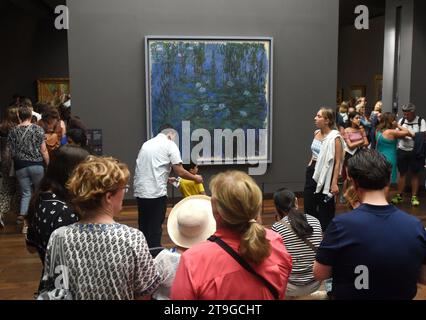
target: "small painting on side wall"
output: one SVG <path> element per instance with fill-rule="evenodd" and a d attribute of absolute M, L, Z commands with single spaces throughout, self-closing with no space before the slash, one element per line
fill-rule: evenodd
<path fill-rule="evenodd" d="M 70 87 L 69 78 L 48 78 L 44 79 L 40 79 L 37 81 L 38 91 L 38 102 L 43 103 L 53 103 L 55 106 L 60 101 L 62 96 L 66 94 L 70 94 Z"/>
<path fill-rule="evenodd" d="M 350 98 L 354 98 L 355 100 L 361 97 L 365 97 L 366 95 L 366 86 L 364 85 L 352 85 L 350 89 Z"/>

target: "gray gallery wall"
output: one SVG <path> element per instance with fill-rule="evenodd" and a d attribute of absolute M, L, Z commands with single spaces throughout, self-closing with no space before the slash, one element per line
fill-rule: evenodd
<path fill-rule="evenodd" d="M 259 183 L 267 182 L 266 191 L 270 192 L 282 184 L 299 191 L 303 189 L 305 167 L 309 158 L 309 152 L 314 126 L 313 119 L 318 107 L 325 105 L 334 106 L 337 82 L 338 26 L 338 0 L 220 0 L 216 1 L 204 0 L 74 0 L 67 3 L 70 10 L 69 51 L 70 73 L 73 98 L 73 110 L 81 116 L 91 128 L 102 128 L 104 153 L 115 156 L 128 163 L 132 173 L 139 148 L 146 139 L 144 41 L 145 35 L 226 36 L 269 36 L 274 38 L 274 79 L 273 160 L 266 175 L 255 177 Z M 202 173 L 207 181 L 210 176 L 225 167 L 201 167 Z"/>
<path fill-rule="evenodd" d="M 426 117 L 426 63 L 424 58 L 426 54 L 426 24 L 424 16 L 426 11 L 426 5 L 424 1 L 420 0 L 387 0 L 386 5 L 385 37 L 384 58 L 384 84 L 383 91 L 385 107 L 392 104 L 395 52 L 395 26 L 396 8 L 400 6 L 402 8 L 401 21 L 401 50 L 398 85 L 399 98 L 398 103 L 399 111 L 402 104 L 409 102 L 415 103 L 417 107 L 417 111 L 422 117 Z"/>
<path fill-rule="evenodd" d="M 7 106 L 10 102 L 13 94 L 16 93 L 30 97 L 34 102 L 37 101 L 37 79 L 41 78 L 60 77 L 68 77 L 68 54 L 67 31 L 59 31 L 54 28 L 53 11 L 52 16 L 42 17 L 33 12 L 29 11 L 10 5 L 2 8 L 0 12 L 0 39 L 1 43 L 0 58 L 0 108 Z"/>
<path fill-rule="evenodd" d="M 385 17 L 382 16 L 370 19 L 368 30 L 358 30 L 352 25 L 342 26 L 339 33 L 338 76 L 338 88 L 343 88 L 344 96 L 344 100 L 348 100 L 350 96 L 350 87 L 354 85 L 362 85 L 366 86 L 366 97 L 368 102 L 367 109 L 372 110 L 376 101 L 376 95 L 375 76 L 383 74 L 383 60 L 384 38 Z"/>
<path fill-rule="evenodd" d="M 413 62 L 411 84 L 411 101 L 419 108 L 419 114 L 426 119 L 426 58 L 426 21 L 425 17 L 426 9 L 426 1 L 422 0 L 415 0 L 414 5 L 414 16 L 413 39 Z"/>
<path fill-rule="evenodd" d="M 413 29 L 414 7 L 414 0 L 386 0 L 385 31 L 384 57 L 383 68 L 383 100 L 385 111 L 391 111 L 393 107 L 399 107 L 410 100 L 413 48 Z M 401 7 L 401 11 L 400 52 L 398 78 L 397 84 L 394 84 L 395 69 L 394 66 L 395 61 L 396 15 L 397 7 Z M 393 101 L 393 91 L 394 85 L 398 85 L 398 102 Z"/>

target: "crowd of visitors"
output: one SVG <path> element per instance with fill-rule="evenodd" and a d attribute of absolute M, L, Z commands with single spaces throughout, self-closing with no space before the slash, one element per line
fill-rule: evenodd
<path fill-rule="evenodd" d="M 277 221 L 268 229 L 262 222 L 263 194 L 254 179 L 242 171 L 231 170 L 217 174 L 209 180 L 207 197 L 197 163 L 183 164 L 178 146 L 174 142 L 177 133 L 169 123 L 162 126 L 156 136 L 142 144 L 137 157 L 133 185 L 138 208 L 138 230 L 116 222 L 132 177 L 127 165 L 114 158 L 90 155 L 87 146 L 87 129 L 79 118 L 71 115 L 70 96 L 63 100 L 60 105 L 38 104 L 34 107 L 28 98 L 17 97 L 5 111 L 0 124 L 1 159 L 0 222 L 4 225 L 3 215 L 12 212 L 17 213 L 17 222 L 22 224 L 28 250 L 39 255 L 43 269 L 37 294 L 38 299 L 99 299 L 250 300 L 314 298 L 323 284 L 329 294 L 322 297 L 336 299 L 411 299 L 416 295 L 417 283 L 426 284 L 426 231 L 421 221 L 393 206 L 403 202 L 407 173 L 411 176 L 411 206 L 421 205 L 418 196 L 421 172 L 425 164 L 426 121 L 417 115 L 414 104 L 402 105 L 403 117 L 398 120 L 395 114 L 383 111 L 384 106 L 379 101 L 370 115 L 366 112 L 367 101 L 363 96 L 354 104 L 342 103 L 336 112 L 326 106 L 319 109 L 314 119 L 316 128 L 311 145 L 311 156 L 307 166 L 302 209 L 294 192 L 285 188 L 278 189 L 273 196 Z M 172 209 L 167 221 L 167 232 L 175 247 L 164 248 L 162 242 L 162 227 L 166 218 L 168 183 L 178 188 L 185 198 Z M 335 216 L 337 198 L 341 193 L 348 205 L 348 212 Z M 389 200 L 389 186 L 397 183 L 397 193 Z"/>

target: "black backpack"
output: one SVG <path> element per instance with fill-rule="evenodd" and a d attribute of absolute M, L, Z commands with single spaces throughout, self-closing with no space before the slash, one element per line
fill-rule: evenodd
<path fill-rule="evenodd" d="M 417 125 L 418 124 L 419 130 L 420 132 L 421 125 L 421 121 L 424 120 L 420 117 L 419 117 L 418 121 Z M 403 118 L 402 119 L 402 120 L 400 124 L 402 127 L 405 123 L 405 120 L 407 119 Z M 408 124 L 407 122 L 407 125 L 412 126 L 416 123 L 412 123 Z"/>

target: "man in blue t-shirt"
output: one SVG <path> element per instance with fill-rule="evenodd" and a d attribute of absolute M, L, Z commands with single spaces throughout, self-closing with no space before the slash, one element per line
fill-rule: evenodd
<path fill-rule="evenodd" d="M 384 157 L 374 150 L 360 150 L 348 162 L 348 175 L 355 187 L 361 201 L 362 205 L 351 212 L 337 216 L 329 225 L 317 253 L 314 268 L 314 274 L 317 280 L 324 280 L 333 277 L 332 290 L 332 296 L 337 299 L 412 299 L 416 296 L 418 282 L 426 285 L 426 232 L 420 220 L 400 210 L 387 202 L 385 195 L 385 188 L 389 183 L 391 171 L 391 166 Z"/>

